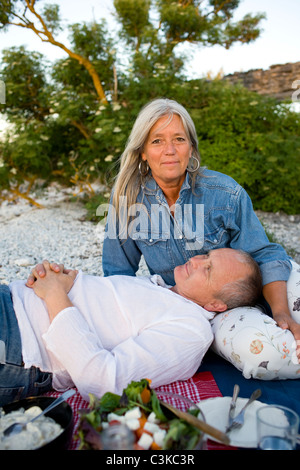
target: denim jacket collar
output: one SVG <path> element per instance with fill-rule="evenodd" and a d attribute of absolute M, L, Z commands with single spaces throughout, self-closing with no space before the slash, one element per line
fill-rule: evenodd
<path fill-rule="evenodd" d="M 145 183 L 141 187 L 144 193 L 144 194 L 151 195 L 156 195 L 162 196 L 163 193 L 160 187 L 152 176 L 151 172 L 150 175 L 147 179 Z M 183 182 L 180 192 L 187 189 L 190 189 L 189 179 L 190 177 L 188 172 L 186 172 L 186 176 L 184 181 Z"/>

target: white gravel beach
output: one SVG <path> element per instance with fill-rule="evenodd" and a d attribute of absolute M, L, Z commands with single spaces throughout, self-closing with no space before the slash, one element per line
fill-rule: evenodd
<path fill-rule="evenodd" d="M 10 202 L 5 199 L 0 206 L 0 283 L 8 283 L 17 279 L 26 279 L 31 270 L 36 264 L 44 259 L 63 263 L 67 268 L 80 269 L 89 274 L 102 275 L 102 245 L 104 234 L 104 224 L 85 221 L 86 210 L 83 204 L 71 202 L 72 191 L 68 189 L 63 189 L 53 185 L 43 192 L 43 196 L 30 195 L 42 208 L 32 205 L 22 198 Z M 142 262 L 139 274 L 147 274 L 147 269 Z"/>
<path fill-rule="evenodd" d="M 71 191 L 54 185 L 44 191 L 42 195 L 30 195 L 44 208 L 38 208 L 22 198 L 11 202 L 4 200 L 0 206 L 0 283 L 8 283 L 16 279 L 26 279 L 32 268 L 36 264 L 44 259 L 51 261 L 62 262 L 66 267 L 80 269 L 89 274 L 102 275 L 102 245 L 104 233 L 104 224 L 85 221 L 86 208 L 79 202 L 75 203 L 70 201 Z M 300 264 L 300 215 L 290 216 L 283 214 L 274 214 L 259 212 L 257 214 L 267 230 L 275 235 L 276 239 L 285 246 L 288 250 L 292 249 L 293 258 Z M 147 267 L 142 263 L 138 274 L 147 274 Z"/>

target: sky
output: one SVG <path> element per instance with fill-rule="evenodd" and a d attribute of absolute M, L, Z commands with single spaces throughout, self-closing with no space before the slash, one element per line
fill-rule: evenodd
<path fill-rule="evenodd" d="M 188 46 L 187 50 L 190 55 L 191 59 L 186 71 L 188 78 L 200 78 L 209 74 L 215 76 L 220 72 L 226 75 L 231 73 L 259 68 L 266 69 L 273 65 L 300 61 L 300 30 L 299 26 L 300 12 L 300 0 L 242 0 L 236 12 L 236 19 L 240 19 L 247 13 L 265 12 L 267 17 L 262 23 L 263 31 L 259 39 L 248 45 L 234 45 L 231 49 L 226 50 L 220 46 L 205 48 L 198 46 Z M 113 15 L 114 9 L 112 0 L 46 0 L 42 3 L 55 3 L 60 5 L 60 11 L 65 24 L 95 20 L 106 18 L 113 29 L 115 25 Z M 54 46 L 38 41 L 34 33 L 16 26 L 11 26 L 6 33 L 0 31 L 0 58 L 2 49 L 14 46 L 26 45 L 29 50 L 36 50 L 44 54 L 51 60 L 67 56 L 65 53 Z M 68 38 L 65 32 L 61 39 Z"/>

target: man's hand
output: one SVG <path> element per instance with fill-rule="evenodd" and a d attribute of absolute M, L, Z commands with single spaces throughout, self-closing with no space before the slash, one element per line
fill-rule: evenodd
<path fill-rule="evenodd" d="M 69 269 L 65 269 L 63 264 L 59 264 L 54 262 L 53 263 L 49 263 L 49 261 L 45 260 L 43 262 L 36 265 L 34 269 L 32 269 L 31 273 L 28 278 L 26 283 L 27 287 L 33 287 L 34 284 L 37 278 L 38 277 L 42 278 L 46 276 L 46 271 L 45 264 L 50 267 L 51 270 L 56 273 L 63 273 L 67 274 L 73 271 Z"/>
<path fill-rule="evenodd" d="M 62 272 L 57 273 L 50 269 L 50 262 L 44 261 L 45 276 L 42 277 L 36 272 L 36 279 L 32 287 L 37 296 L 38 296 L 45 301 L 50 319 L 51 322 L 59 312 L 68 307 L 73 306 L 68 296 L 68 293 L 72 287 L 75 279 L 78 273 L 76 270 L 71 270 L 66 274 Z"/>

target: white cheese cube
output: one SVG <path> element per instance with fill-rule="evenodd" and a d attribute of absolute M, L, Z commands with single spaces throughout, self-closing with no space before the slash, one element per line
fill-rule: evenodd
<path fill-rule="evenodd" d="M 108 422 L 113 421 L 111 420 L 116 420 L 120 422 L 120 423 L 124 422 L 125 419 L 124 416 L 120 416 L 112 412 L 113 413 L 109 413 L 107 417 Z"/>
<path fill-rule="evenodd" d="M 147 421 L 144 426 L 144 430 L 150 432 L 152 435 L 155 431 L 156 432 L 160 429 L 158 425 L 154 423 L 149 422 Z"/>
<path fill-rule="evenodd" d="M 126 421 L 128 419 L 137 419 L 141 417 L 141 411 L 139 407 L 136 407 L 132 409 L 127 411 L 124 416 L 125 416 Z"/>
<path fill-rule="evenodd" d="M 140 428 L 140 423 L 138 419 L 126 419 L 125 423 L 128 428 L 133 431 L 134 431 Z"/>
<path fill-rule="evenodd" d="M 164 439 L 166 435 L 166 430 L 162 429 L 159 429 L 161 430 L 155 432 L 153 436 L 154 440 L 154 441 L 159 447 L 163 447 Z"/>
<path fill-rule="evenodd" d="M 149 449 L 153 441 L 153 437 L 146 433 L 143 433 L 139 440 L 137 444 L 141 447 L 147 450 Z"/>
<path fill-rule="evenodd" d="M 159 423 L 159 421 L 156 417 L 155 413 L 153 412 L 151 412 L 148 417 L 147 420 L 148 422 L 155 423 Z"/>

